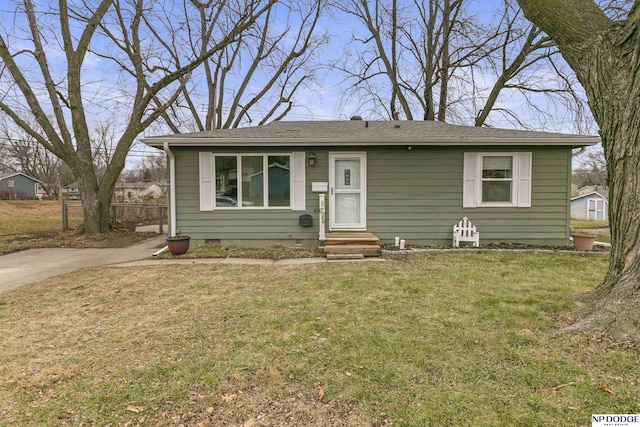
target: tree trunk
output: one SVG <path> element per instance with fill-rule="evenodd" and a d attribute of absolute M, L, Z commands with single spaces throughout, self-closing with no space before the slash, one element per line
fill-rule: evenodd
<path fill-rule="evenodd" d="M 442 29 L 442 43 L 441 64 L 440 77 L 441 75 L 440 88 L 440 94 L 438 106 L 438 121 L 446 122 L 446 115 L 448 104 L 448 88 L 450 68 L 449 38 L 451 21 L 450 20 L 452 12 L 451 5 L 449 0 L 445 0 L 443 6 L 441 27 Z"/>
<path fill-rule="evenodd" d="M 424 117 L 423 117 L 425 121 L 435 121 L 435 110 L 433 92 L 433 87 L 429 85 L 425 88 L 424 93 L 424 104 L 425 106 Z"/>
<path fill-rule="evenodd" d="M 88 235 L 93 235 L 107 233 L 110 229 L 110 199 L 104 200 L 97 192 L 84 189 L 80 179 L 78 182 L 82 196 L 82 205 L 84 217 L 84 232 Z"/>
<path fill-rule="evenodd" d="M 570 329 L 578 331 L 602 331 L 622 339 L 640 340 L 640 224 L 640 167 L 640 96 L 640 35 L 637 25 L 640 21 L 640 8 L 636 2 L 624 23 L 615 23 L 607 18 L 593 1 L 581 0 L 566 1 L 519 0 L 526 16 L 555 40 L 563 56 L 571 66 L 586 91 L 593 114 L 599 126 L 608 170 L 609 202 L 609 214 L 612 238 L 612 246 L 609 269 L 602 283 L 588 296 L 588 305 L 578 312 L 576 322 Z"/>
<path fill-rule="evenodd" d="M 97 190 L 91 185 L 87 183 L 87 176 L 78 178 L 78 184 L 81 197 L 84 221 L 83 230 L 85 234 L 90 235 L 102 234 L 109 232 L 110 226 L 110 218 L 109 214 L 111 200 L 102 200 Z"/>
<path fill-rule="evenodd" d="M 595 115 L 600 125 L 608 173 L 607 183 L 609 188 L 609 219 L 612 237 L 612 247 L 609 268 L 604 280 L 589 297 L 589 305 L 579 312 L 579 321 L 571 328 L 577 330 L 602 330 L 625 339 L 639 340 L 638 324 L 640 323 L 640 216 L 637 211 L 640 206 L 640 104 L 640 88 L 635 84 L 627 64 L 626 73 L 621 69 L 608 85 L 590 82 L 588 92 L 608 102 L 601 102 Z M 611 65 L 611 58 L 592 58 L 597 67 L 601 67 L 600 60 Z M 613 69 L 608 75 L 615 76 Z"/>

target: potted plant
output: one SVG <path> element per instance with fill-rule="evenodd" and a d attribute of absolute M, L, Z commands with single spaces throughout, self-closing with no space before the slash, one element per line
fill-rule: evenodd
<path fill-rule="evenodd" d="M 135 220 L 124 220 L 124 228 L 128 231 L 135 231 L 137 226 L 137 221 Z"/>
<path fill-rule="evenodd" d="M 595 235 L 583 232 L 573 232 L 572 235 L 574 246 L 576 250 L 584 250 L 582 251 L 592 250 L 593 248 L 596 236 Z"/>
<path fill-rule="evenodd" d="M 166 238 L 168 250 L 172 255 L 183 255 L 188 251 L 190 243 L 190 236 L 171 236 Z"/>
<path fill-rule="evenodd" d="M 135 231 L 138 224 L 137 214 L 131 206 L 125 206 L 121 208 L 122 210 L 122 225 L 125 230 L 130 231 Z"/>

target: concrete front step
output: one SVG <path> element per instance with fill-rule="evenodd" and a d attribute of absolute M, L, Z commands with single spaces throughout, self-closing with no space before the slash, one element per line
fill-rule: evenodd
<path fill-rule="evenodd" d="M 363 259 L 365 258 L 363 254 L 327 254 L 326 257 L 327 260 L 348 260 L 359 259 Z"/>

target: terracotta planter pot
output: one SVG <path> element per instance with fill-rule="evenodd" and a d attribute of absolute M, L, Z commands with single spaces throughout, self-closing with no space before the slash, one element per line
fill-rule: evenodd
<path fill-rule="evenodd" d="M 173 255 L 183 255 L 188 251 L 190 243 L 190 236 L 174 236 L 172 237 L 167 237 L 166 240 L 169 252 Z"/>
<path fill-rule="evenodd" d="M 124 228 L 129 231 L 135 231 L 137 226 L 137 221 L 133 220 L 125 220 L 124 223 Z"/>
<path fill-rule="evenodd" d="M 572 235 L 574 243 L 575 250 L 592 250 L 594 245 L 595 240 L 595 236 L 591 235 L 579 234 Z"/>

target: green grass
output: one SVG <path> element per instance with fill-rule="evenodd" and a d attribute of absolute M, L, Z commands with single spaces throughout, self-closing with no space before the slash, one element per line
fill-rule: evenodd
<path fill-rule="evenodd" d="M 601 242 L 607 243 L 611 243 L 611 235 L 609 234 L 602 234 L 598 233 L 597 235 L 596 233 L 596 241 Z"/>
<path fill-rule="evenodd" d="M 609 227 L 608 221 L 583 220 L 572 219 L 570 222 L 573 228 L 578 229 L 594 229 L 605 228 Z"/>
<path fill-rule="evenodd" d="M 34 233 L 46 231 L 56 231 L 61 230 L 62 226 L 61 219 L 49 218 L 12 218 L 10 219 L 4 219 L 0 221 L 0 235 L 7 235 L 19 233 Z M 73 228 L 82 224 L 82 219 L 69 219 L 69 226 Z"/>
<path fill-rule="evenodd" d="M 317 248 L 291 247 L 283 246 L 279 245 L 260 247 L 228 246 L 211 244 L 205 244 L 192 246 L 186 254 L 179 256 L 183 258 L 257 258 L 278 260 L 283 259 L 301 258 L 322 257 L 321 253 Z M 166 253 L 161 257 L 166 258 L 171 258 L 170 254 Z"/>
<path fill-rule="evenodd" d="M 640 377 L 637 348 L 597 337 L 559 333 L 575 305 L 574 294 L 593 288 L 606 271 L 607 259 L 576 254 L 545 254 L 471 253 L 413 256 L 405 261 L 278 267 L 219 265 L 165 266 L 129 269 L 89 269 L 4 294 L 0 310 L 0 379 L 0 425 L 196 425 L 201 422 L 211 425 L 263 425 L 551 426 L 588 425 L 591 413 L 637 413 Z"/>
<path fill-rule="evenodd" d="M 582 220 L 571 219 L 571 224 L 574 230 L 586 230 L 587 232 L 594 233 L 597 241 L 602 242 L 611 243 L 611 236 L 609 232 L 593 232 L 589 230 L 604 229 L 609 227 L 608 221 Z"/>

